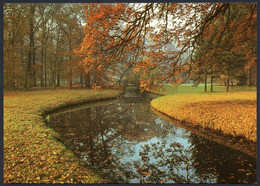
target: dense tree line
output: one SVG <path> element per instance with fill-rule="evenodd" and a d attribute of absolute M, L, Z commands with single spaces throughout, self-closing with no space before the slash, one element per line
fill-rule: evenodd
<path fill-rule="evenodd" d="M 238 85 L 256 85 L 256 45 L 257 47 L 256 38 L 256 4 L 233 4 L 228 6 L 227 10 L 213 22 L 209 26 L 197 42 L 195 54 L 193 56 L 193 60 L 196 61 L 196 69 L 193 70 L 193 79 L 196 81 L 205 81 L 205 91 L 207 91 L 207 77 L 210 77 L 211 81 L 211 92 L 213 89 L 213 79 L 221 79 L 225 84 L 227 88 L 226 90 L 229 90 L 230 83 L 234 83 L 235 80 Z"/>
<path fill-rule="evenodd" d="M 12 88 L 21 87 L 30 88 L 35 86 L 48 87 L 58 87 L 61 85 L 72 86 L 74 82 L 82 83 L 84 75 L 78 64 L 80 59 L 74 55 L 73 50 L 78 47 L 83 37 L 82 25 L 84 21 L 83 5 L 79 4 L 43 4 L 4 4 L 4 84 L 5 88 Z"/>
<path fill-rule="evenodd" d="M 256 3 L 134 3 L 103 3 L 97 4 L 4 4 L 4 84 L 6 88 L 41 86 L 45 87 L 50 86 L 55 87 L 63 85 L 71 87 L 76 84 L 95 88 L 99 88 L 119 84 L 127 78 L 138 80 L 141 88 L 147 90 L 161 83 L 170 83 L 174 85 L 186 82 L 186 80 L 191 79 L 198 83 L 205 82 L 210 78 L 212 84 L 218 80 L 225 83 L 228 91 L 230 83 L 236 82 L 240 85 L 256 85 Z"/>

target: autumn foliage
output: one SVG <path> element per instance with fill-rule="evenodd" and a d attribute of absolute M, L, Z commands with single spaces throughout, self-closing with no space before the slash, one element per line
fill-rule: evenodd
<path fill-rule="evenodd" d="M 120 82 L 126 72 L 131 68 L 133 72 L 141 74 L 140 83 L 141 89 L 148 90 L 157 84 L 164 82 L 168 82 L 174 85 L 185 82 L 188 78 L 192 78 L 199 71 L 198 62 L 199 60 L 201 65 L 210 66 L 212 70 L 203 69 L 203 73 L 208 73 L 212 74 L 216 71 L 231 78 L 230 69 L 236 59 L 240 58 L 242 60 L 241 56 L 237 56 L 221 59 L 217 56 L 225 52 L 229 52 L 224 55 L 230 56 L 233 51 L 243 50 L 243 56 L 248 58 L 243 60 L 244 68 L 254 65 L 256 61 L 256 13 L 255 4 L 205 3 L 157 3 L 135 4 L 125 4 L 118 3 L 114 4 L 85 4 L 85 10 L 87 24 L 84 27 L 85 37 L 80 49 L 74 52 L 83 58 L 81 65 L 85 70 L 85 72 L 90 74 L 92 86 L 105 86 L 110 83 Z M 240 69 L 233 72 L 240 74 Z M 155 74 L 152 79 L 150 76 L 151 73 Z M 229 48 L 222 48 L 228 44 Z M 230 38 L 230 34 L 232 34 L 231 40 L 225 38 Z"/>
<path fill-rule="evenodd" d="M 255 4 L 231 4 L 226 7 L 226 11 L 215 19 L 215 21 L 210 23 L 209 26 L 205 28 L 203 33 L 198 40 L 193 59 L 194 61 L 194 69 L 192 73 L 193 79 L 199 81 L 207 76 L 213 79 L 224 78 L 227 86 L 227 92 L 229 89 L 229 84 L 231 79 L 237 79 L 239 85 L 245 85 L 243 78 L 248 80 L 247 85 L 252 85 L 256 83 L 254 78 L 251 77 L 256 75 L 256 8 Z"/>
<path fill-rule="evenodd" d="M 119 69 L 118 65 L 116 63 L 121 60 L 122 60 L 122 56 L 117 56 L 113 53 L 103 52 L 108 51 L 115 45 L 116 38 L 109 38 L 110 34 L 113 30 L 119 29 L 119 24 L 118 20 L 120 15 L 122 15 L 125 11 L 125 4 L 101 4 L 89 4 L 85 5 L 86 9 L 85 11 L 87 23 L 84 27 L 85 36 L 79 50 L 75 50 L 75 53 L 83 58 L 80 64 L 87 74 L 90 74 L 92 87 L 95 88 L 107 85 L 107 82 L 113 81 L 113 76 L 116 75 Z"/>
<path fill-rule="evenodd" d="M 154 100 L 150 103 L 155 109 L 161 112 L 178 120 L 188 122 L 195 125 L 199 125 L 203 127 L 208 127 L 213 129 L 222 131 L 225 134 L 229 134 L 235 136 L 242 136 L 247 139 L 256 142 L 257 138 L 256 131 L 257 131 L 256 114 L 256 92 L 232 92 L 231 94 L 225 93 L 203 94 L 182 94 L 171 96 L 165 96 Z"/>
<path fill-rule="evenodd" d="M 70 105 L 83 103 L 88 101 L 99 100 L 107 98 L 113 98 L 119 95 L 122 92 L 113 90 L 100 91 L 72 90 L 46 90 L 44 91 L 34 91 L 26 92 L 22 91 L 18 92 L 5 92 L 4 95 L 4 156 L 4 183 L 102 183 L 106 182 L 87 168 L 82 166 L 74 155 L 61 143 L 56 140 L 57 133 L 48 127 L 47 127 L 42 116 L 43 112 L 48 112 L 52 110 Z"/>

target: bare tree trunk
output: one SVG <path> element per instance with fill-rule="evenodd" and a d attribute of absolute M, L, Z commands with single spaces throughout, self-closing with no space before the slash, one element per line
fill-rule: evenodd
<path fill-rule="evenodd" d="M 72 50 L 72 45 L 70 37 L 69 39 L 69 47 L 70 51 L 69 58 L 70 63 L 69 68 L 69 86 L 71 89 L 72 85 L 72 55 L 73 51 Z M 70 30 L 70 36 L 71 34 L 71 28 Z"/>
<path fill-rule="evenodd" d="M 58 87 L 58 82 L 59 76 L 58 78 L 60 71 L 60 66 L 58 58 L 58 54 L 60 46 L 60 26 L 59 29 L 57 33 L 56 32 L 57 36 L 56 47 L 55 55 L 56 53 L 54 61 L 55 66 L 55 70 L 54 72 L 55 74 L 54 83 L 55 88 L 57 84 Z"/>
<path fill-rule="evenodd" d="M 30 29 L 29 36 L 29 43 L 28 60 L 27 65 L 26 82 L 26 88 L 31 88 L 32 84 L 32 56 L 34 45 L 34 18 L 35 8 L 35 4 L 31 4 L 30 6 L 29 21 L 29 31 Z"/>
<path fill-rule="evenodd" d="M 46 59 L 47 53 L 46 48 L 44 51 L 44 87 L 47 87 L 47 63 Z"/>
<path fill-rule="evenodd" d="M 56 88 L 56 73 L 54 73 L 53 78 L 53 86 L 55 90 Z"/>
<path fill-rule="evenodd" d="M 23 66 L 23 71 L 26 72 L 26 67 L 26 61 L 24 61 L 24 49 L 23 51 L 24 45 L 23 47 L 24 43 L 22 37 L 20 41 L 21 43 L 21 53 L 20 53 Z M 23 82 L 23 87 L 26 88 L 26 82 L 25 84 L 26 80 L 25 78 Z M 26 79 L 26 74 L 25 72 L 25 76 L 24 76 Z"/>
<path fill-rule="evenodd" d="M 250 67 L 247 72 L 247 86 L 251 86 L 252 84 L 252 70 Z"/>
<path fill-rule="evenodd" d="M 204 91 L 207 92 L 207 74 L 205 72 L 205 86 Z"/>
<path fill-rule="evenodd" d="M 213 92 L 213 77 L 211 75 L 211 92 Z"/>
<path fill-rule="evenodd" d="M 71 89 L 72 85 L 72 67 L 70 65 L 69 70 L 69 86 Z M 71 58 L 70 56 L 70 60 L 71 62 Z"/>
<path fill-rule="evenodd" d="M 249 70 L 249 74 L 250 86 L 254 85 L 253 84 L 253 73 L 252 66 Z"/>
<path fill-rule="evenodd" d="M 33 53 L 32 58 L 32 81 L 33 79 L 32 85 L 35 86 L 36 86 L 36 64 L 35 57 L 36 53 L 35 55 L 36 52 L 35 47 L 34 40 L 33 38 L 33 42 L 32 55 Z"/>
<path fill-rule="evenodd" d="M 228 74 L 226 85 L 226 92 L 229 92 L 229 87 L 230 75 Z"/>
<path fill-rule="evenodd" d="M 212 63 L 211 65 L 211 73 L 210 71 L 211 75 L 210 73 L 211 77 L 211 92 L 213 92 L 213 76 Z"/>
<path fill-rule="evenodd" d="M 41 76 L 40 74 L 41 78 L 41 87 L 45 86 L 44 85 L 43 71 L 44 69 L 44 51 L 46 46 L 44 40 L 45 42 L 45 24 L 43 24 L 42 33 L 42 41 L 41 46 L 42 44 L 41 53 L 41 72 L 40 70 Z"/>
<path fill-rule="evenodd" d="M 60 70 L 57 74 L 57 87 L 60 87 Z"/>
<path fill-rule="evenodd" d="M 54 78 L 54 71 L 53 56 L 53 42 L 52 44 L 53 40 L 53 34 L 51 30 L 50 35 L 50 65 L 51 63 L 50 76 L 51 74 L 50 80 L 51 88 L 53 86 Z"/>
<path fill-rule="evenodd" d="M 43 59 L 44 54 L 43 51 L 43 45 L 42 43 L 41 54 L 41 61 L 40 74 L 40 86 L 43 87 L 44 86 L 43 75 L 43 62 L 44 64 Z"/>
<path fill-rule="evenodd" d="M 16 80 L 15 73 L 15 58 L 14 53 L 16 53 L 15 50 L 14 41 L 12 41 L 11 46 L 12 44 L 12 48 L 13 54 L 11 56 L 11 60 L 12 68 L 10 70 L 10 85 L 11 89 L 14 89 L 15 87 L 15 78 Z"/>
<path fill-rule="evenodd" d="M 90 74 L 89 73 L 85 73 L 84 80 L 85 78 L 85 87 L 88 87 L 89 89 L 90 85 Z"/>
<path fill-rule="evenodd" d="M 83 88 L 84 86 L 84 78 L 83 80 L 84 70 L 83 72 L 82 68 L 78 69 L 80 70 L 80 83 Z"/>

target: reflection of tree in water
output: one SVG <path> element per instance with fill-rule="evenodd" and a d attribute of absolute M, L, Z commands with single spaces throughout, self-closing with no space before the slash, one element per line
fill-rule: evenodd
<path fill-rule="evenodd" d="M 85 160 L 88 165 L 98 170 L 102 170 L 102 174 L 109 178 L 111 180 L 117 182 L 122 182 L 127 183 L 133 174 L 133 170 L 128 167 L 132 167 L 132 162 L 121 162 L 121 158 L 127 156 L 132 156 L 135 151 L 135 146 L 138 142 L 143 141 L 156 136 L 165 137 L 169 132 L 169 128 L 159 127 L 154 120 L 158 117 L 151 115 L 149 102 L 142 102 L 140 103 L 130 104 L 131 109 L 129 109 L 129 104 L 116 103 L 103 106 L 98 106 L 79 110 L 72 112 L 65 112 L 51 118 L 50 125 L 61 134 L 63 143 L 68 147 L 73 150 L 75 154 Z M 163 120 L 158 120 L 157 123 L 163 125 Z"/>
<path fill-rule="evenodd" d="M 137 178 L 143 183 L 161 183 L 165 182 L 184 183 L 256 183 L 256 173 L 255 160 L 240 152 L 228 148 L 224 146 L 195 135 L 191 135 L 189 140 L 192 144 L 188 149 L 179 143 L 173 142 L 175 143 L 168 144 L 164 141 L 163 143 L 154 143 L 149 145 L 145 145 L 140 153 L 141 159 L 134 162 L 137 174 L 134 176 Z"/>
<path fill-rule="evenodd" d="M 252 158 L 245 154 L 226 147 L 223 145 L 217 143 L 192 134 L 190 137 L 190 142 L 194 145 L 193 149 L 192 158 L 194 161 L 194 165 L 197 175 L 203 175 L 202 179 L 206 177 L 207 175 L 211 174 L 215 174 L 217 178 L 216 183 L 256 183 L 256 159 Z"/>
<path fill-rule="evenodd" d="M 192 162 L 189 156 L 190 151 L 185 149 L 184 146 L 179 143 L 175 142 L 169 144 L 165 141 L 161 143 L 160 142 L 151 144 L 149 145 L 145 145 L 140 153 L 141 159 L 134 162 L 136 170 L 137 168 L 137 173 L 136 177 L 140 179 L 141 183 L 162 183 L 166 182 L 183 183 L 191 183 L 193 179 L 193 174 L 194 170 L 192 168 Z"/>
<path fill-rule="evenodd" d="M 232 182 L 239 181 L 239 175 L 242 180 L 253 183 L 255 179 L 255 171 L 250 171 L 250 166 L 256 163 L 243 162 L 247 166 L 238 166 L 230 171 L 224 164 L 226 164 L 231 167 L 238 161 L 242 161 L 243 157 L 239 160 L 240 155 L 236 155 L 234 159 L 230 158 L 231 153 L 224 148 L 197 136 L 188 133 L 162 119 L 157 117 L 151 110 L 148 97 L 140 97 L 138 102 L 134 103 L 125 103 L 121 101 L 111 104 L 82 109 L 75 111 L 61 113 L 50 118 L 50 126 L 61 135 L 61 140 L 66 146 L 74 151 L 75 155 L 85 160 L 86 164 L 99 171 L 101 175 L 115 183 L 126 183 L 130 182 L 155 183 L 167 182 L 184 183 L 189 183 Z M 192 145 L 187 147 L 176 142 L 175 138 L 181 139 L 185 141 L 189 140 Z M 135 148 L 141 144 L 146 144 L 138 155 Z M 148 139 L 158 139 L 158 143 L 153 142 Z M 239 169 L 247 172 L 234 172 Z M 234 174 L 234 175 L 224 172 L 226 170 Z M 244 178 L 247 173 L 248 178 Z M 229 155 L 229 158 L 224 157 Z M 219 151 L 223 153 L 216 153 Z M 138 160 L 132 162 L 131 160 Z"/>

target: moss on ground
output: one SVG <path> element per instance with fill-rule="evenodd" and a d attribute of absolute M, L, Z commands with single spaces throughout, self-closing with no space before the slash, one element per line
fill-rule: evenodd
<path fill-rule="evenodd" d="M 78 159 L 61 143 L 56 140 L 55 137 L 56 133 L 45 125 L 42 114 L 55 110 L 55 109 L 86 102 L 116 97 L 122 92 L 118 90 L 93 91 L 91 90 L 43 90 L 41 91 L 32 91 L 28 92 L 22 91 L 4 92 L 4 183 L 106 183 L 107 181 L 102 179 L 96 174 L 82 165 Z"/>

